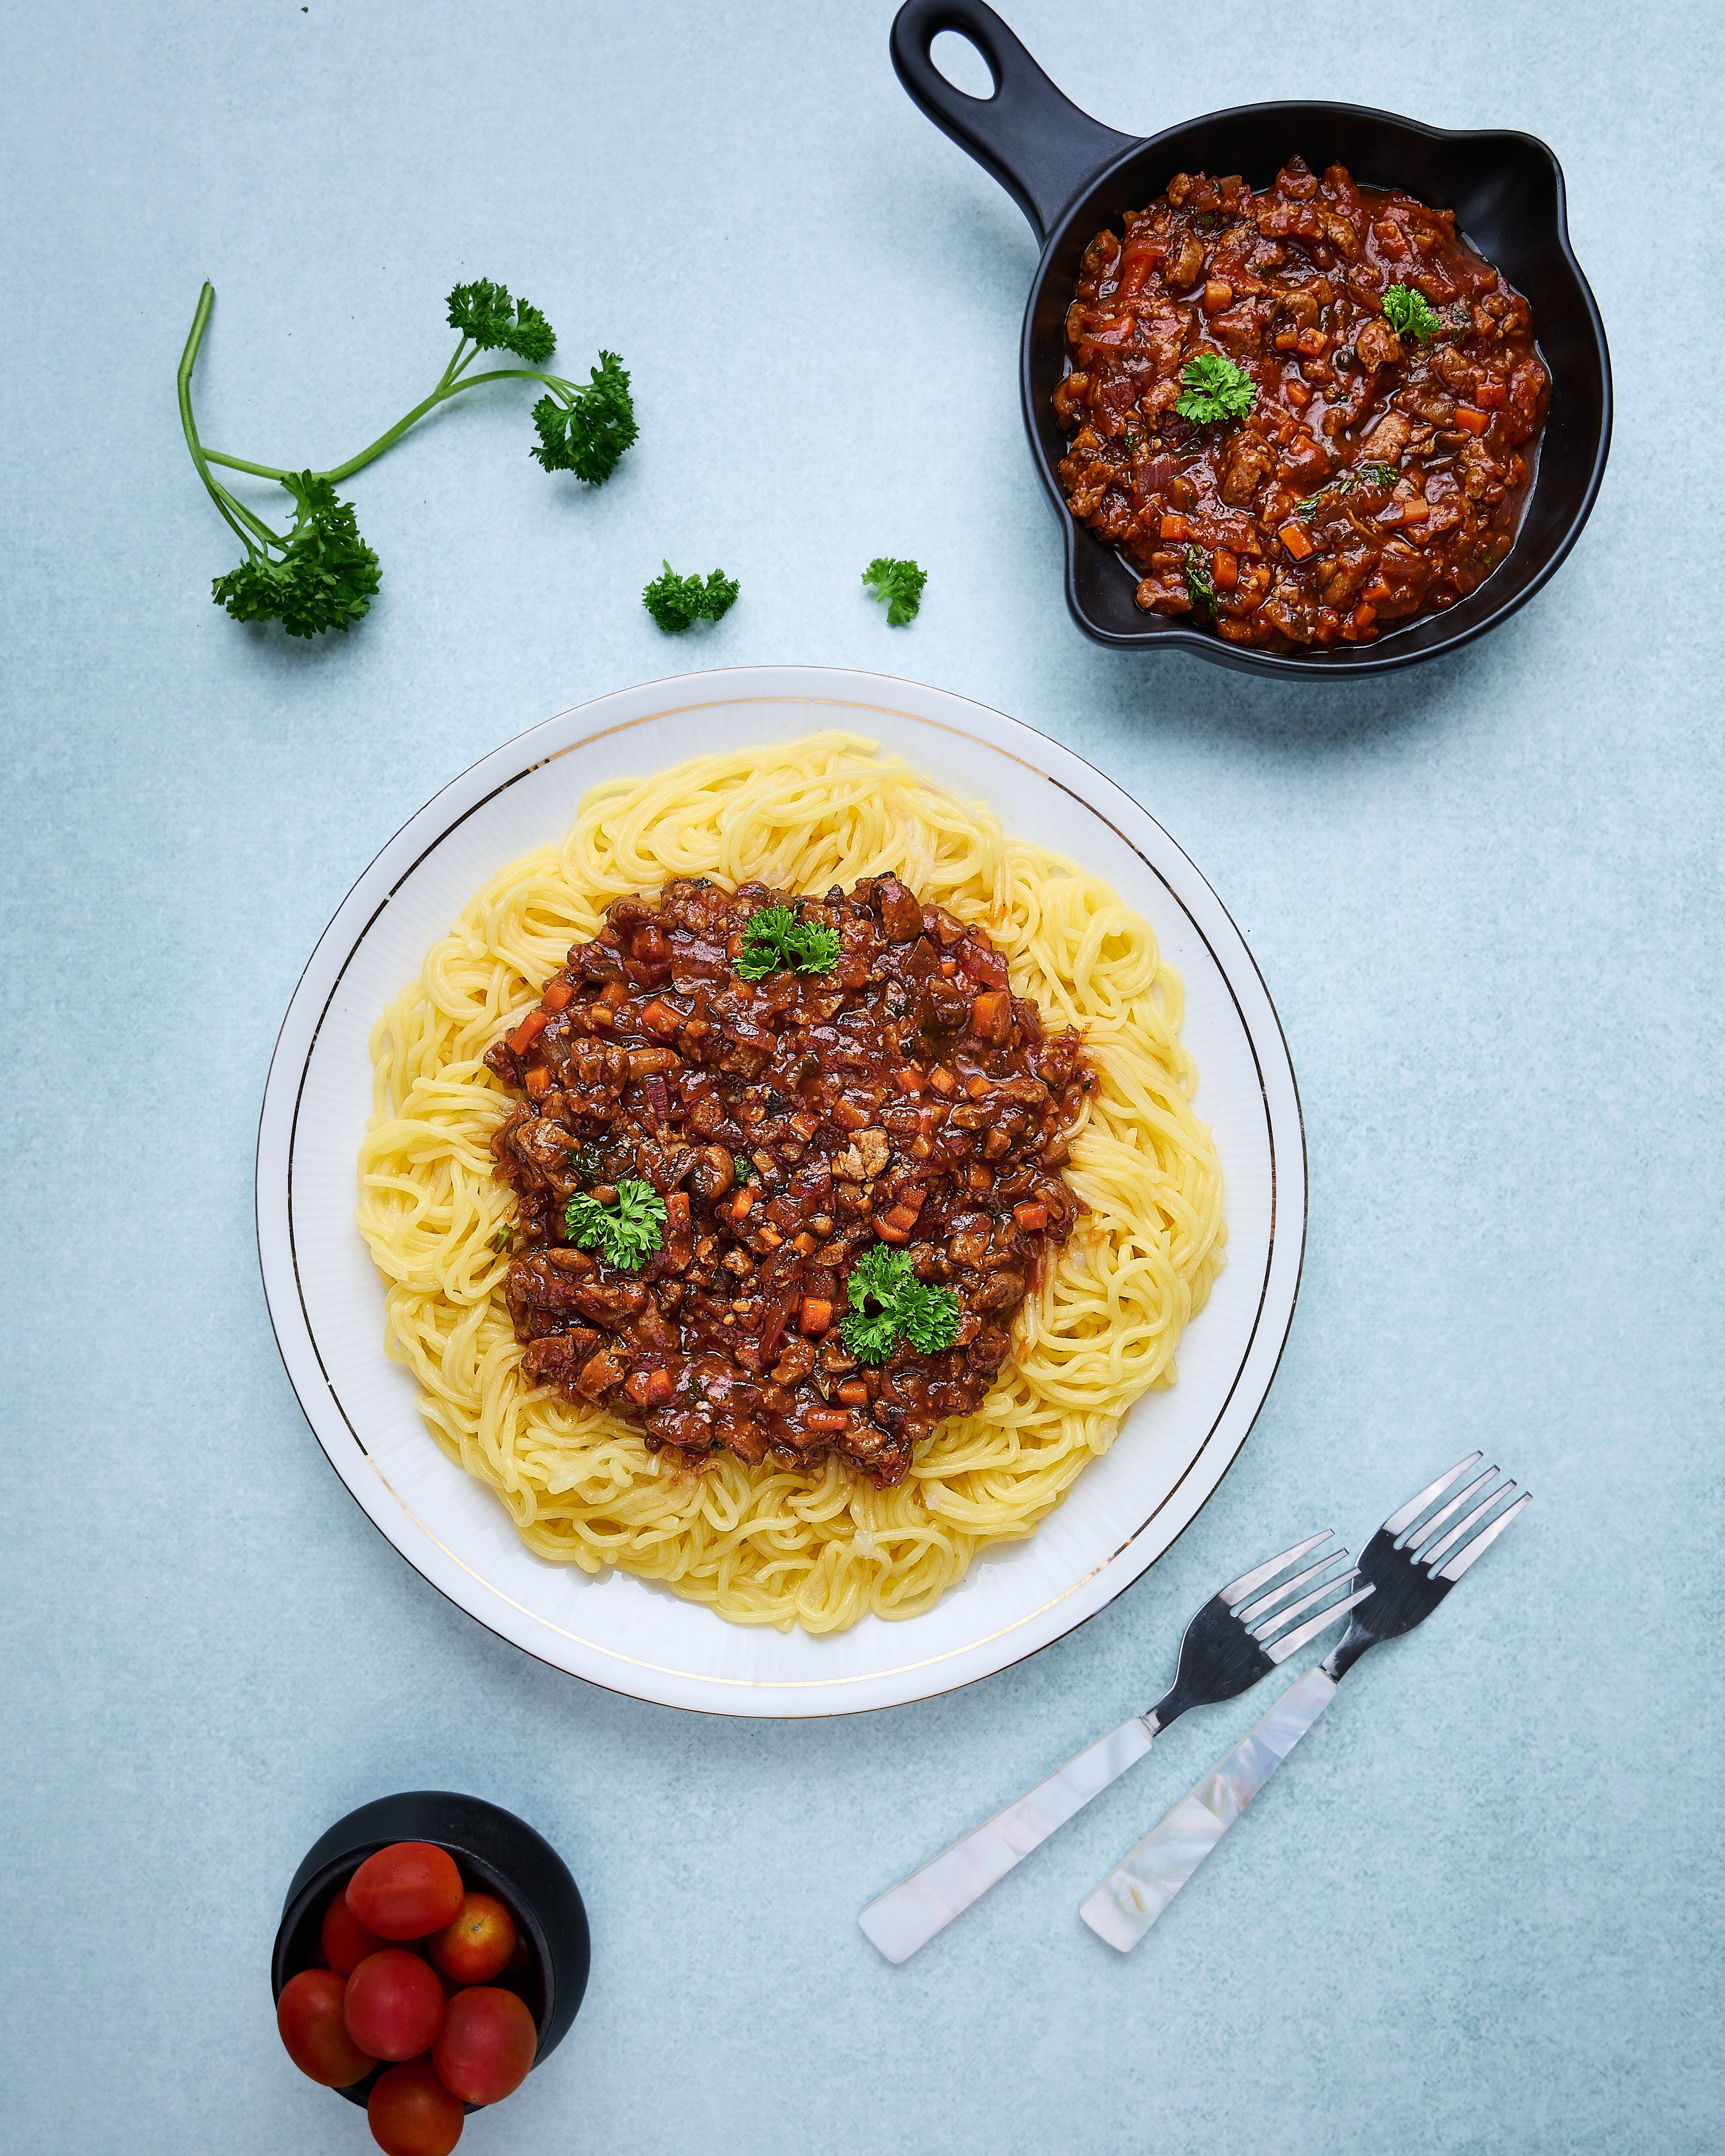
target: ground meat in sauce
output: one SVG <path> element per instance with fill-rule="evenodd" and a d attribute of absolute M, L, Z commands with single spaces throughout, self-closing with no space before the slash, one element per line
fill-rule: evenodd
<path fill-rule="evenodd" d="M 1546 413 L 1550 379 L 1535 350 L 1527 302 L 1455 234 L 1454 212 L 1431 210 L 1404 193 L 1359 187 L 1337 165 L 1318 179 L 1296 158 L 1255 196 L 1240 179 L 1178 174 L 1162 197 L 1090 244 L 1065 327 L 1070 370 L 1054 393 L 1055 413 L 1071 444 L 1059 469 L 1072 514 L 1121 550 L 1139 573 L 1138 604 L 1161 615 L 1192 617 L 1229 641 L 1281 650 L 1373 641 L 1385 627 L 1451 606 L 1475 589 L 1512 548 Z M 1252 377 L 1257 401 L 1245 419 L 1196 427 L 1175 413 L 1183 368 L 1201 352 L 1219 352 Z M 1397 282 L 1422 293 L 1442 321 L 1430 341 L 1397 336 L 1382 313 L 1382 294 Z"/>
<path fill-rule="evenodd" d="M 495 1132 L 496 1176 L 514 1188 L 518 1214 L 506 1291 L 528 1380 L 607 1405 L 642 1428 L 650 1448 L 805 1464 L 834 1454 L 891 1486 L 937 1420 L 979 1405 L 1009 1351 L 1011 1322 L 1045 1250 L 1065 1241 L 1080 1208 L 1060 1170 L 1089 1078 L 1076 1032 L 1046 1033 L 1036 1004 L 1010 994 L 1006 962 L 989 941 L 886 875 L 810 901 L 747 884 L 732 896 L 703 881 L 672 880 L 657 898 L 619 899 L 598 937 L 574 947 L 535 1012 L 486 1055 L 488 1065 L 526 1096 Z M 839 1333 L 851 1262 L 880 1240 L 908 1253 L 918 1277 L 955 1291 L 962 1316 L 952 1349 L 920 1355 L 901 1337 L 885 1365 L 860 1367 Z M 578 1189 L 610 1203 L 622 1177 L 647 1181 L 665 1201 L 663 1247 L 632 1273 L 567 1244 L 563 1210 Z M 838 966 L 823 976 L 780 971 L 752 983 L 733 970 L 750 915 L 778 902 L 841 933 Z"/>

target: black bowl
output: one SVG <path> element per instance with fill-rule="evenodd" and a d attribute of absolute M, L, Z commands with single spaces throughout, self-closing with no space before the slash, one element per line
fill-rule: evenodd
<path fill-rule="evenodd" d="M 480 1799 L 445 1792 L 422 1791 L 386 1797 L 359 1808 L 334 1825 L 307 1852 L 290 1887 L 274 1948 L 271 1986 L 276 1999 L 290 1977 L 320 1964 L 321 1923 L 329 1904 L 363 1859 L 395 1841 L 418 1840 L 441 1845 L 456 1861 L 469 1890 L 490 1892 L 507 1904 L 528 1947 L 529 1967 L 523 1992 L 538 2028 L 535 2069 L 557 2047 L 576 2015 L 587 1984 L 590 1955 L 588 1928 L 580 1894 L 565 1864 L 547 1842 L 518 1817 Z M 363 2107 L 381 2066 L 360 2082 L 334 2092 Z"/>
<path fill-rule="evenodd" d="M 1613 413 L 1609 357 L 1598 308 L 1568 244 L 1563 170 L 1549 148 L 1526 133 L 1442 131 L 1391 114 L 1343 104 L 1285 102 L 1237 107 L 1199 118 L 1141 141 L 1103 127 L 1066 100 L 983 0 L 905 0 L 890 33 L 893 66 L 914 103 L 1012 193 L 1043 245 L 1025 312 L 1019 368 L 1024 414 L 1034 462 L 1065 533 L 1067 602 L 1078 626 L 1101 643 L 1132 649 L 1179 649 L 1224 665 L 1281 676 L 1381 673 L 1459 648 L 1506 619 L 1548 580 L 1574 545 L 1596 499 L 1608 454 Z M 1320 654 L 1279 654 L 1240 646 L 1136 607 L 1135 578 L 1112 548 L 1070 516 L 1055 474 L 1065 447 L 1050 402 L 1065 368 L 1064 322 L 1084 250 L 1096 232 L 1154 198 L 1178 170 L 1240 174 L 1257 190 L 1296 153 L 1315 170 L 1341 162 L 1361 183 L 1402 188 L 1435 207 L 1453 208 L 1465 237 L 1527 297 L 1553 388 L 1535 475 L 1513 551 L 1472 594 L 1444 613 L 1417 619 L 1370 645 L 1343 645 Z M 962 34 L 988 66 L 993 95 L 979 100 L 957 90 L 932 64 L 932 43 L 942 30 Z"/>

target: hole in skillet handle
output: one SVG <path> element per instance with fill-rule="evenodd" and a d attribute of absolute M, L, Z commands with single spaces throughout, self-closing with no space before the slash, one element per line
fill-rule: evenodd
<path fill-rule="evenodd" d="M 1019 205 L 1040 242 L 1069 199 L 1106 164 L 1137 140 L 1104 127 L 1064 96 L 999 15 L 982 0 L 906 0 L 893 23 L 888 42 L 895 70 L 907 95 L 929 120 L 984 167 Z M 981 57 L 993 85 L 990 95 L 971 95 L 956 86 L 933 61 L 933 46 L 945 33 L 954 33 Z"/>
<path fill-rule="evenodd" d="M 959 31 L 942 31 L 932 41 L 930 54 L 935 66 L 956 92 L 979 101 L 987 101 L 996 94 L 998 85 L 985 54 Z"/>
<path fill-rule="evenodd" d="M 467 1890 L 491 1893 L 508 1905 L 527 1950 L 527 1968 L 517 1987 L 533 2015 L 538 2037 L 532 2070 L 542 2064 L 565 2036 L 583 2000 L 590 1965 L 590 1940 L 583 1904 L 573 1878 L 555 1850 L 520 1818 L 485 1800 L 448 1792 L 421 1791 L 388 1797 L 362 1806 L 333 1825 L 307 1852 L 290 1886 L 272 1956 L 272 1997 L 277 1999 L 288 1980 L 304 1969 L 321 1965 L 321 1933 L 325 1912 L 365 1858 L 396 1841 L 423 1840 L 444 1847 L 456 1860 Z M 363 2108 L 382 2066 L 358 2082 L 331 2092 Z"/>

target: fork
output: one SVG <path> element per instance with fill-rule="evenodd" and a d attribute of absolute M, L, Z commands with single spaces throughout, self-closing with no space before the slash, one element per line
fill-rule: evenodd
<path fill-rule="evenodd" d="M 1476 1450 L 1391 1515 L 1363 1551 L 1357 1572 L 1377 1591 L 1363 1609 L 1354 1608 L 1343 1637 L 1319 1666 L 1302 1677 L 1220 1763 L 1137 1845 L 1080 1906 L 1079 1915 L 1101 1938 L 1125 1953 L 1135 1945 L 1334 1697 L 1341 1680 L 1369 1647 L 1411 1630 L 1432 1613 L 1459 1579 L 1531 1501 L 1531 1491 L 1497 1510 L 1517 1486 L 1511 1481 L 1497 1486 L 1460 1520 L 1455 1516 L 1499 1474 L 1493 1466 L 1433 1511 L 1437 1501 L 1484 1455 Z"/>
<path fill-rule="evenodd" d="M 1334 1547 L 1273 1589 L 1269 1583 L 1331 1541 L 1332 1530 L 1305 1539 L 1224 1587 L 1193 1617 L 1183 1636 L 1173 1686 L 1156 1706 L 1107 1733 L 1025 1794 L 865 1907 L 860 1915 L 860 1928 L 888 1961 L 901 1964 L 1150 1749 L 1153 1737 L 1190 1707 L 1222 1703 L 1245 1691 L 1373 1591 L 1369 1586 L 1340 1600 L 1329 1599 L 1337 1589 L 1352 1585 L 1356 1572 L 1331 1570 L 1348 1552 Z M 1290 1604 L 1286 1599 L 1303 1588 L 1310 1590 Z"/>

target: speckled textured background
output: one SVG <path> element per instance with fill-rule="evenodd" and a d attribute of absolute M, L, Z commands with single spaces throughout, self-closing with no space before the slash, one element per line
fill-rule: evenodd
<path fill-rule="evenodd" d="M 1057 535 L 1021 441 L 1014 354 L 1033 244 L 1010 202 L 914 112 L 889 71 L 886 6 L 74 4 L 8 12 L 0 151 L 9 335 L 3 470 L 6 1531 L 2 2140 L 22 2152 L 361 2149 L 363 2123 L 295 2075 L 270 2028 L 266 1953 L 300 1851 L 350 1804 L 395 1787 L 469 1788 L 521 1810 L 563 1850 L 588 1895 L 595 1942 L 590 2000 L 561 2054 L 462 2148 L 510 2152 L 1252 2150 L 1705 2151 L 1725 2140 L 1717 2011 L 1719 960 L 1718 318 L 1718 18 L 1702 8 L 1363 5 L 1198 11 L 1015 0 L 1014 26 L 1081 105 L 1129 129 L 1252 98 L 1329 95 L 1545 136 L 1568 168 L 1574 237 L 1614 342 L 1619 430 L 1598 513 L 1554 585 L 1486 644 L 1392 680 L 1296 689 L 1087 645 L 1060 605 Z M 1241 922 L 1280 1006 L 1303 1090 L 1314 1194 L 1303 1297 L 1279 1381 L 1247 1449 L 1196 1526 L 1122 1602 L 1030 1665 L 927 1707 L 808 1727 L 697 1720 L 596 1691 L 527 1661 L 448 1606 L 377 1537 L 328 1471 L 281 1374 L 255 1272 L 250 1181 L 255 1115 L 280 1013 L 326 916 L 383 839 L 459 767 L 553 710 L 684 666 L 775 660 L 850 664 L 917 676 L 998 705 L 1076 747 L 1138 795 L 1194 855 Z M 1310 1522 L 1360 1537 L 1409 1488 L 1477 1440 L 1538 1491 L 1529 1515 L 1423 1633 L 1370 1659 L 1223 1851 L 1130 1962 L 1077 1924 L 1077 1898 L 1267 1704 L 1270 1693 L 1180 1723 L 1145 1764 L 901 1973 L 882 1965 L 854 1925 L 861 1902 L 1161 1688 L 1178 1624 L 1214 1584 Z M 331 464 L 389 421 L 443 364 L 442 294 L 482 274 L 526 290 L 557 325 L 567 367 L 605 342 L 634 369 L 644 439 L 603 492 L 542 475 L 515 393 L 444 414 L 352 486 L 386 582 L 362 629 L 311 649 L 229 623 L 206 595 L 233 552 L 180 444 L 172 376 L 203 275 L 220 293 L 198 384 L 206 439 L 264 459 Z M 717 630 L 663 639 L 635 596 L 661 557 L 741 576 L 743 598 Z M 931 573 L 922 620 L 890 633 L 857 578 L 879 551 L 915 553 Z"/>

